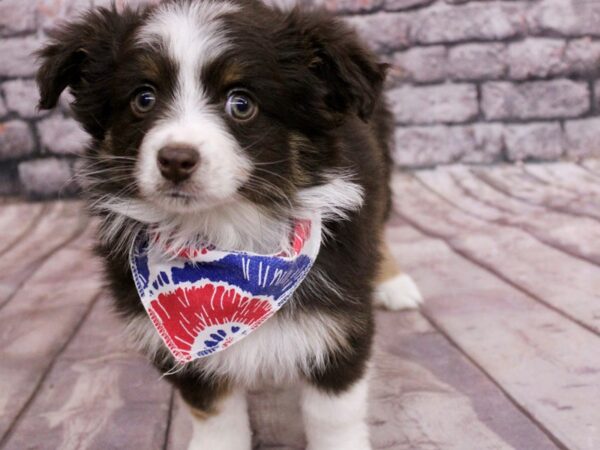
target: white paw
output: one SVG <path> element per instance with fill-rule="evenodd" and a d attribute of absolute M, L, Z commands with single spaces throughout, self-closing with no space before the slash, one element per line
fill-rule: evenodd
<path fill-rule="evenodd" d="M 365 377 L 344 392 L 335 395 L 321 391 L 310 386 L 305 386 L 302 398 L 302 409 L 307 441 L 307 450 L 371 450 L 369 438 L 369 430 L 365 420 L 367 413 L 368 385 L 368 379 Z"/>
<path fill-rule="evenodd" d="M 390 310 L 415 309 L 419 307 L 423 302 L 423 298 L 417 286 L 410 276 L 403 273 L 380 284 L 376 287 L 374 300 L 376 305 Z"/>
<path fill-rule="evenodd" d="M 309 444 L 305 450 L 372 450 L 368 437 L 358 437 L 353 435 L 349 433 L 349 436 L 340 436 L 340 442 L 332 443 L 334 442 L 327 442 L 323 444 Z"/>
<path fill-rule="evenodd" d="M 188 446 L 188 450 L 251 450 L 252 436 L 247 409 L 246 397 L 244 391 L 237 390 L 222 400 L 218 408 L 220 413 L 203 418 L 197 417 L 192 417 L 193 431 L 192 438 Z"/>
<path fill-rule="evenodd" d="M 226 431 L 224 430 L 219 437 L 219 439 L 200 439 L 196 438 L 192 441 L 190 443 L 187 450 L 251 450 L 251 440 L 235 438 L 237 436 L 230 436 L 237 433 L 237 430 Z"/>

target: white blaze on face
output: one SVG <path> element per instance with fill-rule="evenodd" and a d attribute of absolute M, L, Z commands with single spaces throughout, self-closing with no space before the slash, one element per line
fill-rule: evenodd
<path fill-rule="evenodd" d="M 206 2 L 172 3 L 160 6 L 141 29 L 138 38 L 140 44 L 151 45 L 161 52 L 166 52 L 176 64 L 178 69 L 176 88 L 167 113 L 146 135 L 141 145 L 137 173 L 140 190 L 144 196 L 157 200 L 166 207 L 171 203 L 166 197 L 160 201 L 159 191 L 166 183 L 160 173 L 157 163 L 157 155 L 161 148 L 172 145 L 192 146 L 198 150 L 200 157 L 200 164 L 187 186 L 187 192 L 197 200 L 191 207 L 209 207 L 219 204 L 233 196 L 249 176 L 251 165 L 235 138 L 228 131 L 220 111 L 209 105 L 206 92 L 201 83 L 201 69 L 224 52 L 230 46 L 221 15 L 236 11 L 236 6 L 226 2 Z"/>

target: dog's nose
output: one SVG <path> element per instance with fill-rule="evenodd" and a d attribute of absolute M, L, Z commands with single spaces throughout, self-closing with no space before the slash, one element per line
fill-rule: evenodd
<path fill-rule="evenodd" d="M 200 160 L 200 156 L 197 150 L 192 147 L 179 145 L 177 146 L 168 146 L 160 150 L 157 157 L 159 170 L 164 178 L 177 183 L 187 180 L 197 168 Z"/>

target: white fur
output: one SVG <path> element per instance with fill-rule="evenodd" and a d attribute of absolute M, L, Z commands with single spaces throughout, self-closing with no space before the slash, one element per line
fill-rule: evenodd
<path fill-rule="evenodd" d="M 366 423 L 368 392 L 368 383 L 366 377 L 352 386 L 349 390 L 338 395 L 327 393 L 308 385 L 304 387 L 302 397 L 302 409 L 308 445 L 307 450 L 370 450 L 368 427 Z"/>
<path fill-rule="evenodd" d="M 276 315 L 240 342 L 226 350 L 196 363 L 197 367 L 202 371 L 227 376 L 245 386 L 255 386 L 266 381 L 278 384 L 296 381 L 300 375 L 307 375 L 316 367 L 323 367 L 327 362 L 326 357 L 329 349 L 347 346 L 346 335 L 340 324 L 327 315 L 311 314 L 288 319 L 281 315 Z"/>
<path fill-rule="evenodd" d="M 239 251 L 243 250 L 261 253 L 270 253 L 289 244 L 290 225 L 288 221 L 273 217 L 257 205 L 236 196 L 236 200 L 212 208 L 206 211 L 192 211 L 185 213 L 172 213 L 144 200 L 133 200 L 109 199 L 97 204 L 96 209 L 112 212 L 114 225 L 107 226 L 103 231 L 103 239 L 108 243 L 117 241 L 122 234 L 134 234 L 121 232 L 126 217 L 150 226 L 161 234 L 162 239 L 170 241 L 170 247 L 174 249 L 195 245 L 201 241 L 209 241 L 219 249 Z"/>
<path fill-rule="evenodd" d="M 140 226 L 131 223 L 131 229 L 123 228 L 129 218 L 139 223 L 152 226 L 170 241 L 171 248 L 183 248 L 204 239 L 220 249 L 269 253 L 285 249 L 289 243 L 290 221 L 284 217 L 274 217 L 261 207 L 235 195 L 232 200 L 204 211 L 194 211 L 175 213 L 145 200 L 110 198 L 99 201 L 92 207 L 96 210 L 112 214 L 101 231 L 103 241 L 119 250 L 128 249 Z M 328 183 L 300 191 L 295 202 L 298 206 L 296 211 L 289 212 L 290 216 L 300 217 L 306 212 L 320 214 L 324 220 L 345 220 L 349 211 L 358 209 L 362 206 L 363 196 L 361 187 L 346 177 L 330 174 Z M 332 288 L 331 283 L 326 283 L 328 288 Z"/>
<path fill-rule="evenodd" d="M 236 390 L 217 404 L 217 414 L 204 418 L 193 417 L 193 432 L 192 437 L 187 450 L 251 450 L 251 431 L 247 408 L 247 404 L 245 392 L 241 390 Z"/>
<path fill-rule="evenodd" d="M 266 383 L 282 384 L 297 381 L 300 376 L 308 374 L 315 367 L 323 367 L 327 362 L 326 357 L 329 349 L 347 346 L 346 335 L 340 324 L 330 317 L 318 314 L 302 315 L 292 320 L 277 314 L 248 336 L 229 348 L 213 355 L 197 360 L 182 367 L 177 367 L 170 356 L 169 360 L 173 365 L 173 371 L 190 370 L 228 378 L 238 385 L 252 387 Z M 150 355 L 155 354 L 164 344 L 148 318 L 141 315 L 129 323 L 127 330 L 138 348 Z"/>
<path fill-rule="evenodd" d="M 138 43 L 166 49 L 169 54 L 180 67 L 178 101 L 174 102 L 173 107 L 183 112 L 187 109 L 194 109 L 197 98 L 191 97 L 185 98 L 185 94 L 195 94 L 201 97 L 203 89 L 198 82 L 200 69 L 218 56 L 229 47 L 227 32 L 221 21 L 223 15 L 238 11 L 239 7 L 231 3 L 223 1 L 206 0 L 201 2 L 176 2 L 164 3 L 159 6 L 138 33 L 137 39 Z"/>
<path fill-rule="evenodd" d="M 195 208 L 205 210 L 230 199 L 247 180 L 250 174 L 251 164 L 234 137 L 228 132 L 221 113 L 216 111 L 210 106 L 200 79 L 201 69 L 230 46 L 225 28 L 220 19 L 224 14 L 236 11 L 238 7 L 226 2 L 205 1 L 162 4 L 140 31 L 137 40 L 142 45 L 151 45 L 165 50 L 179 67 L 176 91 L 167 116 L 159 121 L 145 136 L 140 147 L 140 155 L 137 167 L 137 178 L 142 195 L 151 202 L 159 204 L 163 208 L 174 212 L 187 211 Z M 200 153 L 200 164 L 189 182 L 178 189 L 178 194 L 185 194 L 187 199 L 173 198 L 168 195 L 173 186 L 161 176 L 157 162 L 158 151 L 169 145 L 184 145 L 194 147 Z"/>
<path fill-rule="evenodd" d="M 348 220 L 348 213 L 360 209 L 363 203 L 364 192 L 361 186 L 352 181 L 352 174 L 338 173 L 331 173 L 326 175 L 327 182 L 319 186 L 304 189 L 298 193 L 297 203 L 299 204 L 299 209 L 311 212 L 319 211 L 324 221 L 330 220 L 335 221 L 344 220 Z"/>
<path fill-rule="evenodd" d="M 423 297 L 416 284 L 410 276 L 406 274 L 401 274 L 378 285 L 375 292 L 374 300 L 376 305 L 384 307 L 390 310 L 415 309 L 419 307 L 423 302 Z"/>

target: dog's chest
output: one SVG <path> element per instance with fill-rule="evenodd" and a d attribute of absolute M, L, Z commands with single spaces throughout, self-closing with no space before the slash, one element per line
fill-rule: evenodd
<path fill-rule="evenodd" d="M 303 314 L 293 318 L 276 315 L 247 337 L 229 349 L 197 362 L 197 366 L 210 373 L 230 377 L 245 385 L 253 385 L 262 381 L 282 382 L 295 380 L 302 374 L 308 374 L 316 365 L 321 366 L 325 364 L 329 353 L 343 338 L 339 334 L 337 325 L 328 316 Z"/>
<path fill-rule="evenodd" d="M 283 315 L 278 313 L 246 337 L 227 349 L 207 357 L 201 358 L 189 363 L 191 369 L 199 371 L 209 376 L 225 377 L 241 385 L 251 387 L 266 382 L 282 383 L 296 381 L 300 376 L 308 374 L 316 367 L 323 367 L 327 362 L 330 352 L 344 345 L 346 338 L 341 326 L 332 317 L 317 313 L 300 313 L 292 315 Z M 130 324 L 129 328 L 138 346 L 151 353 L 155 353 L 158 347 L 165 346 L 148 317 L 140 317 Z"/>

